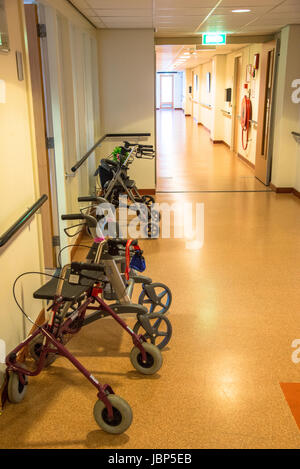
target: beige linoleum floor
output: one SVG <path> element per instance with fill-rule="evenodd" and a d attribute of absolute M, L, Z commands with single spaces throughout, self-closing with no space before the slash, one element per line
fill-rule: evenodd
<path fill-rule="evenodd" d="M 186 251 L 184 240 L 162 240 L 141 242 L 147 261 L 147 271 L 155 280 L 167 283 L 173 291 L 174 300 L 169 317 L 172 322 L 174 334 L 167 350 L 163 352 L 164 364 L 158 375 L 153 377 L 139 376 L 132 368 L 128 356 L 131 347 L 130 338 L 110 319 L 102 320 L 87 328 L 70 343 L 70 349 L 94 374 L 98 379 L 111 385 L 116 393 L 128 400 L 134 411 L 134 421 L 129 430 L 121 436 L 110 436 L 99 430 L 93 418 L 92 411 L 96 398 L 94 388 L 62 357 L 49 369 L 36 378 L 31 379 L 26 399 L 18 407 L 8 404 L 0 421 L 0 448 L 129 448 L 300 448 L 300 433 L 280 387 L 280 383 L 300 383 L 300 365 L 295 365 L 291 360 L 293 340 L 300 337 L 299 305 L 300 225 L 300 200 L 293 196 L 262 192 L 229 192 L 223 193 L 159 194 L 158 200 L 163 201 L 185 200 L 205 203 L 205 243 L 200 251 Z M 237 174 L 242 173 L 251 177 L 253 172 L 235 158 L 225 147 L 218 145 L 218 151 L 221 157 L 232 160 L 229 164 Z M 195 153 L 183 153 L 181 161 L 190 168 L 189 161 L 196 158 Z M 209 147 L 209 135 L 196 127 L 201 132 L 203 145 Z M 224 173 L 224 186 L 229 187 L 230 175 Z M 235 174 L 231 187 L 238 187 Z M 194 177 L 190 187 L 197 187 L 197 181 Z M 197 133 L 191 121 L 189 131 Z M 188 177 L 181 185 L 186 189 Z M 131 317 L 127 322 L 135 324 Z"/>
<path fill-rule="evenodd" d="M 158 149 L 160 157 L 158 161 L 157 190 L 166 192 L 183 191 L 226 191 L 235 190 L 239 191 L 248 190 L 266 190 L 265 186 L 255 178 L 253 173 L 249 169 L 247 165 L 237 158 L 232 158 L 232 152 L 223 144 L 211 144 L 208 131 L 202 126 L 197 125 L 191 117 L 185 117 L 182 111 L 165 110 L 157 112 L 157 127 L 164 130 L 158 132 Z"/>

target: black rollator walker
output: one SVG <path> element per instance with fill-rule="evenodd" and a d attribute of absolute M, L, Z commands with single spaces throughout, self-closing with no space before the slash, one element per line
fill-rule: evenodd
<path fill-rule="evenodd" d="M 159 226 L 160 216 L 159 212 L 153 209 L 152 206 L 156 200 L 150 195 L 146 195 L 142 196 L 138 190 L 135 181 L 130 179 L 128 175 L 129 166 L 133 163 L 134 158 L 143 159 L 151 159 L 155 158 L 155 154 L 153 146 L 146 145 L 132 144 L 128 142 L 124 142 L 124 146 L 120 148 L 117 161 L 109 158 L 103 159 L 95 175 L 99 175 L 102 189 L 101 196 L 116 207 L 120 207 L 120 196 L 125 196 L 129 202 L 126 207 L 137 212 L 137 214 L 144 223 L 144 233 L 146 237 L 156 238 L 159 234 Z"/>
<path fill-rule="evenodd" d="M 99 426 L 108 433 L 118 434 L 127 430 L 132 421 L 132 412 L 128 403 L 114 393 L 109 385 L 101 385 L 98 381 L 68 350 L 65 345 L 69 337 L 79 332 L 84 324 L 87 311 L 91 308 L 96 309 L 92 305 L 97 304 L 99 310 L 110 316 L 131 336 L 134 346 L 130 354 L 131 363 L 138 372 L 148 375 L 155 374 L 162 366 L 162 355 L 157 347 L 147 342 L 143 336 L 135 334 L 118 315 L 115 311 L 104 302 L 100 296 L 101 291 L 99 278 L 104 272 L 103 266 L 97 264 L 79 263 L 75 262 L 64 267 L 59 278 L 54 278 L 34 294 L 34 298 L 51 300 L 49 320 L 42 326 L 37 326 L 37 330 L 10 353 L 6 358 L 7 372 L 7 397 L 11 403 L 19 403 L 24 399 L 28 385 L 28 376 L 37 376 L 52 360 L 57 355 L 66 357 L 89 381 L 97 390 L 98 399 L 94 407 L 94 417 Z M 33 344 L 36 348 L 35 353 L 38 358 L 35 369 L 31 371 L 17 360 L 18 353 L 25 347 L 31 348 Z M 36 341 L 36 337 L 42 337 L 43 341 Z"/>

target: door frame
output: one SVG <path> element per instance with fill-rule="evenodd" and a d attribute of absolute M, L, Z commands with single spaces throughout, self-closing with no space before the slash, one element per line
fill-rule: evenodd
<path fill-rule="evenodd" d="M 58 22 L 57 17 L 57 12 L 52 7 L 38 3 L 38 10 L 39 22 L 46 25 L 47 31 L 47 36 L 41 39 L 41 44 L 44 82 L 47 123 L 47 135 L 53 137 L 55 143 L 54 148 L 49 150 L 50 175 L 53 200 L 53 209 L 54 235 L 56 238 L 56 249 L 58 251 L 68 245 L 69 241 L 64 229 L 65 226 L 61 219 L 61 215 L 67 213 L 64 155 L 64 143 L 61 111 L 62 103 L 61 78 L 59 56 Z M 62 265 L 68 263 L 70 258 L 69 250 L 63 250 L 61 257 Z"/>
<path fill-rule="evenodd" d="M 24 16 L 27 38 L 29 67 L 30 71 L 34 126 L 34 130 L 37 159 L 37 166 L 40 194 L 45 193 L 48 197 L 49 203 L 41 208 L 41 216 L 44 263 L 46 268 L 53 269 L 56 265 L 56 261 L 55 250 L 53 244 L 54 231 L 53 214 L 53 194 L 50 175 L 50 169 L 46 137 L 47 137 L 46 126 L 46 110 L 44 80 L 43 75 L 42 59 L 40 39 L 37 34 L 38 14 L 37 4 L 24 4 Z"/>
<path fill-rule="evenodd" d="M 238 147 L 236 150 L 235 145 L 235 144 L 237 136 L 236 127 L 237 129 L 239 118 L 239 110 L 237 100 L 238 70 L 238 65 L 239 59 L 241 62 L 241 68 L 240 81 L 241 83 L 242 73 L 242 54 L 239 54 L 234 57 L 234 71 L 233 92 L 232 115 L 231 144 L 231 151 L 238 153 Z M 240 88 L 240 94 L 241 92 L 241 86 Z"/>
<path fill-rule="evenodd" d="M 267 186 L 269 186 L 271 181 L 273 153 L 274 136 L 276 104 L 276 95 L 278 67 L 280 48 L 280 39 L 277 39 L 263 45 L 264 49 L 263 52 L 268 52 L 274 49 L 273 74 L 273 80 L 271 94 L 270 119 L 269 122 L 269 133 L 267 149 L 266 166 L 266 175 L 263 181 L 256 171 L 255 176 Z M 259 170 L 259 166 L 261 155 L 262 138 L 265 112 L 266 86 L 267 77 L 262 77 L 262 71 L 268 71 L 261 68 L 259 98 L 258 121 L 257 135 L 256 158 L 256 169 Z"/>

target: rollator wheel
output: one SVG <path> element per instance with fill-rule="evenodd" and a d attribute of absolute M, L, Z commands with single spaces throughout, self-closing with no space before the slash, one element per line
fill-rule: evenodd
<path fill-rule="evenodd" d="M 142 344 L 146 354 L 147 362 L 143 364 L 142 355 L 138 347 L 134 347 L 131 352 L 130 357 L 131 362 L 135 369 L 139 372 L 146 375 L 152 375 L 159 371 L 162 365 L 163 361 L 162 355 L 160 351 L 156 346 L 146 342 Z"/>
<path fill-rule="evenodd" d="M 146 238 L 150 238 L 154 239 L 159 237 L 160 229 L 159 230 L 159 225 L 150 221 L 149 223 L 145 225 L 144 232 Z"/>
<path fill-rule="evenodd" d="M 155 210 L 151 210 L 151 216 L 149 213 L 149 221 L 150 221 L 158 223 L 161 221 L 161 213 L 159 211 Z"/>
<path fill-rule="evenodd" d="M 143 289 L 140 295 L 138 303 L 149 308 L 149 313 L 154 313 L 165 314 L 169 309 L 172 303 L 172 294 L 170 289 L 165 285 L 161 283 L 154 283 L 150 285 L 154 290 L 156 298 L 155 302 L 149 298 L 144 288 Z"/>
<path fill-rule="evenodd" d="M 12 403 L 18 404 L 19 403 L 23 400 L 25 396 L 27 391 L 28 381 L 28 377 L 25 375 L 23 375 L 24 381 L 25 381 L 25 385 L 21 383 L 19 376 L 19 374 L 15 372 L 11 372 L 9 375 L 8 388 L 7 390 L 8 394 L 8 400 Z"/>
<path fill-rule="evenodd" d="M 149 340 L 150 342 L 161 350 L 166 347 L 170 340 L 172 336 L 172 326 L 170 320 L 166 316 L 162 314 L 158 314 L 154 313 L 155 314 L 149 314 L 147 318 L 148 318 L 150 322 L 153 329 L 153 334 L 151 335 L 145 330 L 142 324 L 138 321 L 135 325 L 133 329 L 134 333 L 138 335 L 142 334 L 146 340 Z"/>
<path fill-rule="evenodd" d="M 39 334 L 30 342 L 29 347 L 29 353 L 32 358 L 37 362 L 39 361 L 41 355 L 43 344 L 44 337 L 43 334 Z M 57 357 L 55 353 L 48 353 L 45 358 L 44 368 L 45 366 L 45 368 L 51 365 L 55 361 Z"/>
<path fill-rule="evenodd" d="M 154 197 L 153 197 L 149 195 L 144 195 L 146 196 L 142 196 L 142 200 L 145 205 L 150 206 L 155 203 L 155 201 Z"/>
<path fill-rule="evenodd" d="M 98 400 L 94 407 L 94 417 L 97 423 L 101 429 L 108 433 L 113 434 L 120 434 L 126 431 L 130 426 L 132 422 L 133 417 L 131 408 L 127 402 L 119 396 L 111 394 L 107 397 L 113 408 L 113 420 L 109 420 L 108 416 L 108 412 L 106 407 L 102 400 Z"/>

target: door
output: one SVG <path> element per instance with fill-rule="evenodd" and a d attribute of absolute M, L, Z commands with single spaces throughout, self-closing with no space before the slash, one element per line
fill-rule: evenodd
<path fill-rule="evenodd" d="M 44 94 L 40 41 L 37 31 L 38 18 L 36 5 L 25 4 L 25 9 L 26 27 L 27 33 L 32 92 L 36 147 L 37 153 L 40 194 L 47 194 L 50 201 L 41 208 L 43 246 L 45 267 L 51 269 L 56 266 L 55 254 L 55 250 L 53 246 L 53 239 L 54 235 L 53 228 L 52 205 L 52 198 L 50 180 L 50 175 L 48 158 L 47 139 Z"/>
<path fill-rule="evenodd" d="M 173 75 L 161 75 L 160 78 L 160 108 L 163 109 L 173 109 L 174 105 L 174 79 Z"/>
<path fill-rule="evenodd" d="M 271 131 L 272 127 L 272 115 L 274 92 L 274 85 L 276 57 L 276 41 L 272 41 L 263 45 L 263 50 L 261 55 L 260 88 L 258 114 L 257 142 L 256 153 L 255 176 L 267 186 L 270 182 L 271 174 L 272 152 L 272 135 Z"/>
<path fill-rule="evenodd" d="M 234 95 L 234 102 L 232 115 L 233 117 L 233 133 L 232 131 L 233 139 L 233 150 L 235 153 L 239 153 L 239 147 L 241 135 L 240 128 L 241 127 L 240 120 L 241 96 L 241 91 L 242 81 L 241 83 L 242 75 L 242 57 L 240 56 L 235 58 L 235 72 Z"/>

